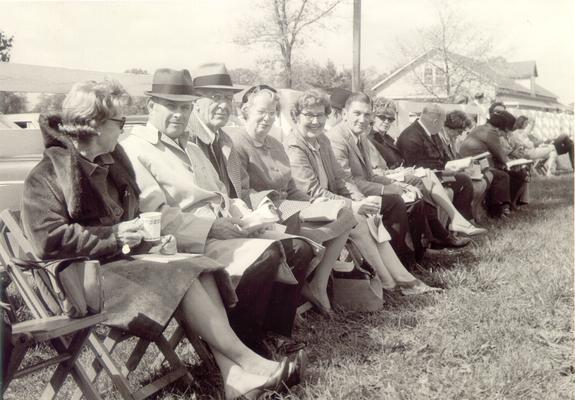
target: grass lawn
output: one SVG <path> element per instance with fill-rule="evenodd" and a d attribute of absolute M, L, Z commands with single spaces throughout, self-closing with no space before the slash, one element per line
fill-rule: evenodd
<path fill-rule="evenodd" d="M 331 322 L 309 312 L 298 324 L 295 336 L 308 342 L 310 363 L 306 380 L 282 398 L 292 399 L 572 399 L 575 392 L 575 371 L 573 339 L 573 223 L 573 174 L 546 179 L 534 179 L 531 185 L 531 204 L 514 213 L 507 221 L 487 221 L 488 235 L 475 240 L 470 250 L 449 256 L 433 255 L 422 264 L 428 272 L 420 272 L 420 278 L 447 289 L 444 293 L 405 298 L 389 299 L 382 311 L 375 313 L 341 313 Z M 218 378 L 195 364 L 190 348 L 180 348 L 179 353 L 189 362 L 193 374 L 199 378 L 197 387 L 187 388 L 176 385 L 159 395 L 158 399 L 218 398 Z M 37 397 L 43 386 L 39 383 L 43 374 L 13 382 L 5 399 L 31 399 Z M 135 379 L 147 380 L 148 371 L 136 373 Z M 105 398 L 120 399 L 117 393 L 108 390 Z M 105 381 L 101 388 L 111 387 Z"/>

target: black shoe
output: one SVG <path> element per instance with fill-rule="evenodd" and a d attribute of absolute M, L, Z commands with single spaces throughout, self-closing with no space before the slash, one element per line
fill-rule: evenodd
<path fill-rule="evenodd" d="M 471 238 L 459 238 L 455 236 L 450 234 L 449 236 L 441 240 L 436 241 L 432 242 L 431 247 L 432 249 L 455 248 L 459 248 L 467 246 L 471 242 Z"/>
<path fill-rule="evenodd" d="M 275 354 L 288 355 L 295 353 L 305 348 L 308 345 L 304 342 L 299 341 L 283 336 L 269 333 L 265 341 L 268 348 L 272 348 Z"/>

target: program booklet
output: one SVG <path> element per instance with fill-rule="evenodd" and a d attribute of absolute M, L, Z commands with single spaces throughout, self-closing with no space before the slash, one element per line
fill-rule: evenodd
<path fill-rule="evenodd" d="M 507 162 L 506 163 L 507 168 L 510 169 L 513 167 L 527 165 L 531 164 L 535 161 L 532 160 L 521 158 L 520 159 L 516 159 L 510 160 Z"/>
<path fill-rule="evenodd" d="M 341 209 L 345 208 L 345 200 L 328 200 L 326 201 L 321 201 L 313 203 L 300 211 L 300 220 L 304 222 L 328 222 L 335 221 Z"/>

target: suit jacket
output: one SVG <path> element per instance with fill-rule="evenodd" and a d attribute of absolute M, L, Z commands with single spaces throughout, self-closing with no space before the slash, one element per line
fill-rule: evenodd
<path fill-rule="evenodd" d="M 484 125 L 478 126 L 469 133 L 461 145 L 460 150 L 460 155 L 464 157 L 476 155 L 485 152 L 489 152 L 492 156 L 492 160 L 496 167 L 502 168 L 508 160 L 507 156 L 502 146 L 496 129 L 486 124 Z"/>
<path fill-rule="evenodd" d="M 226 132 L 222 128 L 217 132 L 218 142 L 225 159 L 225 168 L 229 179 L 238 197 L 249 204 L 249 196 L 248 177 L 242 171 L 241 161 L 234 147 L 233 142 Z M 207 147 L 213 140 L 215 133 L 210 131 L 200 119 L 196 112 L 192 112 L 188 126 L 190 130 L 191 139 L 198 145 L 208 159 L 210 159 L 208 152 Z"/>
<path fill-rule="evenodd" d="M 403 156 L 400 150 L 395 143 L 395 140 L 391 136 L 386 133 L 383 137 L 377 133 L 372 130 L 368 136 L 369 139 L 374 146 L 379 152 L 384 159 L 390 169 L 394 169 L 399 167 L 404 161 Z"/>
<path fill-rule="evenodd" d="M 383 176 L 374 175 L 372 171 L 372 164 L 368 154 L 368 138 L 364 135 L 360 135 L 359 140 L 366 152 L 361 152 L 357 144 L 357 138 L 347 126 L 345 122 L 343 121 L 338 124 L 327 131 L 326 135 L 330 140 L 335 157 L 342 169 L 344 179 L 352 181 L 359 189 L 364 196 L 377 195 L 381 195 L 384 189 L 384 185 L 391 184 L 392 180 Z"/>
<path fill-rule="evenodd" d="M 362 200 L 364 197 L 358 187 L 350 180 L 344 178 L 345 174 L 342 170 L 340 165 L 337 161 L 329 140 L 324 134 L 317 137 L 317 141 L 319 145 L 319 154 L 324 166 L 328 181 L 328 187 L 324 188 L 320 185 L 319 178 L 319 168 L 315 154 L 303 134 L 294 129 L 289 136 L 287 141 L 288 149 L 288 154 L 292 171 L 292 175 L 297 187 L 306 193 L 313 199 L 320 197 L 332 199 L 343 199 L 350 205 L 351 200 Z"/>
<path fill-rule="evenodd" d="M 399 136 L 397 140 L 397 146 L 404 158 L 406 166 L 415 166 L 442 170 L 449 159 L 443 141 L 441 145 L 437 145 L 426 132 L 417 119 L 403 131 Z"/>

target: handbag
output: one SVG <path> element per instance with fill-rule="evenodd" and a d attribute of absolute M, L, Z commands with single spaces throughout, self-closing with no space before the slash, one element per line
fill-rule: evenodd
<path fill-rule="evenodd" d="M 54 315 L 65 315 L 71 318 L 80 318 L 87 315 L 100 313 L 103 309 L 104 295 L 103 297 L 102 274 L 100 263 L 95 260 L 90 260 L 85 257 L 79 257 L 48 261 L 40 261 L 13 259 L 14 264 L 24 270 L 31 271 L 41 298 L 49 310 Z"/>
<path fill-rule="evenodd" d="M 332 272 L 333 282 L 333 303 L 350 311 L 363 312 L 374 312 L 383 309 L 383 287 L 372 266 L 368 264 L 354 247 L 348 247 L 347 251 L 349 254 L 343 258 L 351 259 L 352 263 L 346 262 L 337 262 Z"/>

